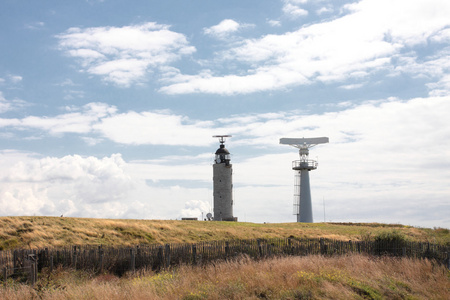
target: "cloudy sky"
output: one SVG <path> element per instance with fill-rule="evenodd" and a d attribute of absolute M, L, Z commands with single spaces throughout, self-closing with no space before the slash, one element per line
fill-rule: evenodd
<path fill-rule="evenodd" d="M 229 134 L 226 146 L 232 154 L 235 214 L 243 222 L 294 222 L 293 208 L 294 174 L 290 163 L 298 158 L 298 149 L 278 143 L 281 137 L 329 137 L 330 143 L 311 148 L 310 158 L 319 160 L 319 168 L 310 174 L 315 222 L 384 222 L 426 227 L 450 227 L 450 2 L 446 0 L 353 0 L 143 1 L 95 0 L 51 1 L 2 0 L 0 9 L 0 216 L 33 215 L 108 218 L 173 219 L 184 217 L 201 217 L 212 209 L 212 164 L 219 142 L 212 135 Z"/>

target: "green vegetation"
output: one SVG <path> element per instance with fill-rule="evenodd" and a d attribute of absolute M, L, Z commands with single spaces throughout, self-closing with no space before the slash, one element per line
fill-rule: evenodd
<path fill-rule="evenodd" d="M 300 223 L 263 224 L 239 222 L 213 222 L 191 221 L 161 220 L 133 220 L 97 219 L 46 217 L 0 217 L 0 250 L 19 248 L 32 248 L 55 247 L 70 245 L 101 245 L 126 246 L 139 244 L 190 243 L 205 241 L 220 240 L 293 237 L 298 238 L 316 238 L 320 237 L 338 240 L 373 240 L 400 239 L 406 241 L 419 241 L 450 245 L 450 233 L 448 229 L 438 228 L 418 228 L 396 224 L 360 223 L 314 223 L 310 224 Z"/>

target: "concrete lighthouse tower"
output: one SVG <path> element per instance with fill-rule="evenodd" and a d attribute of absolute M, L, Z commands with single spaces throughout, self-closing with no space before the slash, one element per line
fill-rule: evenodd
<path fill-rule="evenodd" d="M 238 221 L 233 215 L 233 197 L 232 190 L 233 186 L 232 181 L 232 165 L 230 162 L 230 152 L 225 147 L 224 143 L 226 137 L 231 137 L 231 135 L 216 135 L 215 137 L 219 138 L 220 148 L 215 153 L 215 160 L 213 166 L 213 182 L 214 214 L 214 220 L 219 221 Z"/>

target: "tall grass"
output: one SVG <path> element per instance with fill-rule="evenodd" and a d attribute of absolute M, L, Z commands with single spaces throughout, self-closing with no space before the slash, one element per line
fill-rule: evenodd
<path fill-rule="evenodd" d="M 106 274 L 95 277 L 91 273 L 81 272 L 71 272 L 61 269 L 40 278 L 38 283 L 34 288 L 9 281 L 0 288 L 0 299 L 155 299 L 328 299 L 448 299 L 450 288 L 449 271 L 443 266 L 436 265 L 431 261 L 427 260 L 383 257 L 379 258 L 359 255 L 333 257 L 313 256 L 274 258 L 265 260 L 255 261 L 244 256 L 229 262 L 220 262 L 202 267 L 184 266 L 156 274 L 149 271 L 128 275 L 120 278 Z"/>

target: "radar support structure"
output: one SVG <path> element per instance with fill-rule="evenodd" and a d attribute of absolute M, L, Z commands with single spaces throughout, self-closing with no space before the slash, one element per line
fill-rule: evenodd
<path fill-rule="evenodd" d="M 296 170 L 294 188 L 294 214 L 297 215 L 297 222 L 313 223 L 313 218 L 311 196 L 310 188 L 309 171 L 316 169 L 318 165 L 317 161 L 309 159 L 309 149 L 318 144 L 329 143 L 329 137 L 320 137 L 318 138 L 280 138 L 280 144 L 290 145 L 299 149 L 300 160 L 292 161 L 292 168 L 295 172 Z"/>

